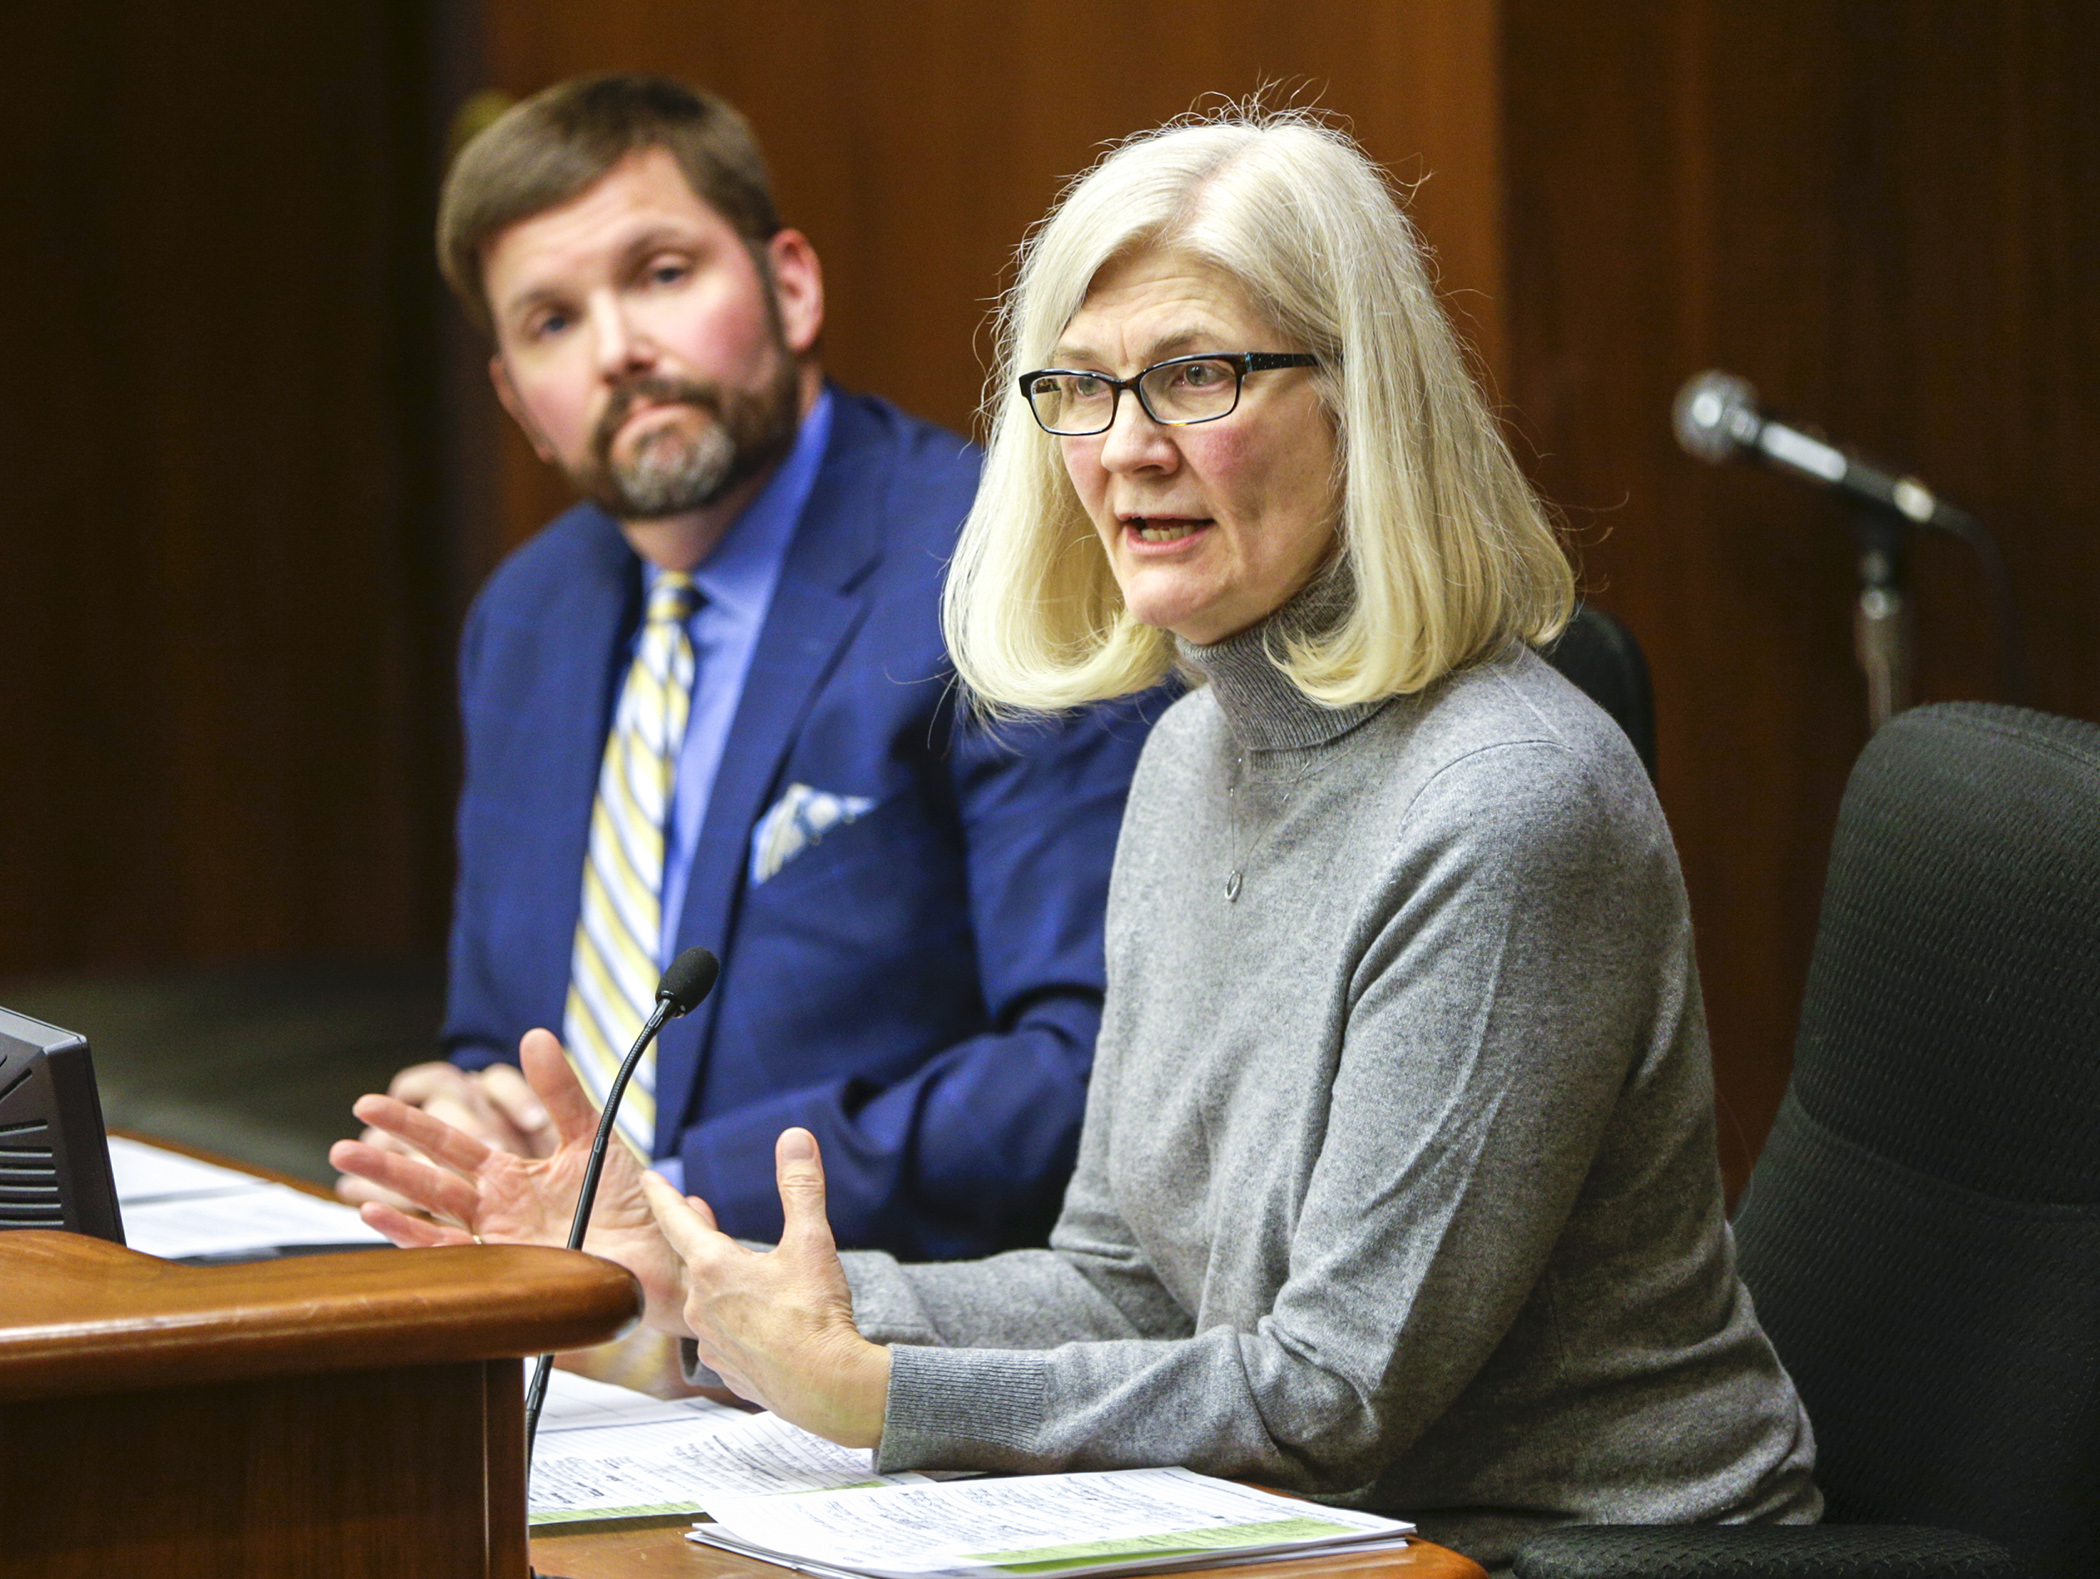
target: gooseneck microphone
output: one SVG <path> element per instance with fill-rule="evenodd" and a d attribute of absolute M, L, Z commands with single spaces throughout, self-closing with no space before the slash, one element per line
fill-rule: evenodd
<path fill-rule="evenodd" d="M 1706 371 L 1685 382 L 1673 405 L 1673 423 L 1680 446 L 1695 458 L 1718 464 L 1739 458 L 1762 463 L 1837 492 L 1862 505 L 1892 514 L 1917 525 L 1943 530 L 1966 539 L 1977 531 L 1977 523 L 1967 512 L 1941 498 L 1915 477 L 1902 475 L 1759 407 L 1755 390 L 1746 380 L 1723 371 Z"/>
<path fill-rule="evenodd" d="M 582 1249 L 620 1100 L 643 1054 L 667 1021 L 685 1015 L 705 1000 L 715 984 L 721 967 L 714 953 L 696 946 L 681 952 L 664 972 L 657 989 L 655 1006 L 610 1085 L 580 1189 L 567 1247 L 572 1250 Z M 528 1394 L 526 1410 L 526 1440 L 528 1473 L 538 1422 L 545 1397 L 553 1355 L 540 1355 Z"/>
<path fill-rule="evenodd" d="M 1904 475 L 1761 407 L 1753 386 L 1734 374 L 1711 369 L 1686 381 L 1673 404 L 1673 425 L 1680 446 L 1693 457 L 1716 465 L 1741 459 L 1763 464 L 1832 491 L 1859 507 L 1853 525 L 1859 548 L 1860 595 L 1855 615 L 1855 648 L 1868 684 L 1869 725 L 1875 728 L 1908 703 L 1911 633 L 1903 582 L 1906 526 L 1932 528 L 1962 539 L 1978 557 L 1994 607 L 2002 691 L 2007 701 L 2021 701 L 2025 691 L 2024 658 L 2009 582 L 1996 543 L 1975 516 L 1938 495 L 1914 476 Z"/>

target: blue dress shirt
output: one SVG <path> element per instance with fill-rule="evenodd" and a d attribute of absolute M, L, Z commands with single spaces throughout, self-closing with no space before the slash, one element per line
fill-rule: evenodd
<path fill-rule="evenodd" d="M 676 943 L 676 918 L 682 914 L 694 850 L 758 638 L 768 612 L 794 529 L 807 501 L 830 435 L 832 396 L 826 388 L 801 426 L 787 459 L 692 575 L 701 596 L 687 622 L 695 656 L 694 691 L 676 773 L 671 820 L 665 831 L 659 967 L 668 966 Z M 683 1188 L 682 1160 L 672 1155 L 653 1164 L 676 1187 Z M 645 564 L 645 601 L 662 571 Z"/>
<path fill-rule="evenodd" d="M 830 431 L 832 396 L 827 388 L 802 424 L 788 458 L 692 575 L 701 597 L 687 623 L 696 659 L 694 691 L 677 770 L 671 823 L 665 834 L 659 967 L 667 967 L 674 952 L 677 919 L 682 913 L 694 850 L 758 638 L 768 612 L 793 532 L 809 497 Z M 661 571 L 646 565 L 644 605 Z"/>

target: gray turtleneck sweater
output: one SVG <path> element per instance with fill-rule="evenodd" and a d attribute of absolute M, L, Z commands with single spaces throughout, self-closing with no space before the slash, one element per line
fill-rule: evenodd
<path fill-rule="evenodd" d="M 1050 1470 L 1181 1463 L 1415 1519 L 1429 1537 L 1499 1566 L 1528 1532 L 1566 1521 L 1812 1520 L 1810 1427 L 1737 1279 L 1718 1175 L 1708 1054 L 1683 884 L 1660 809 L 1629 744 L 1607 718 L 1529 650 L 1452 675 L 1423 694 L 1336 712 L 1308 702 L 1265 659 L 1259 631 L 1184 655 L 1208 682 L 1171 708 L 1150 739 L 1129 796 L 1107 913 L 1108 993 L 1077 1169 L 1050 1247 L 970 1263 L 906 1266 L 873 1252 L 846 1256 L 861 1330 L 894 1348 L 879 1467 Z"/>

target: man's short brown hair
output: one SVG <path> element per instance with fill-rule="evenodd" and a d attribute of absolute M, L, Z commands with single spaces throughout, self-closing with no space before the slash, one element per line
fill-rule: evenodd
<path fill-rule="evenodd" d="M 510 108 L 463 147 L 450 168 L 438 204 L 437 247 L 440 270 L 472 320 L 493 335 L 493 320 L 483 274 L 483 250 L 503 229 L 576 198 L 632 153 L 661 146 L 674 157 L 691 189 L 749 242 L 764 243 L 781 229 L 762 153 L 745 118 L 720 97 L 662 78 L 639 75 L 608 75 L 577 79 L 548 88 Z"/>

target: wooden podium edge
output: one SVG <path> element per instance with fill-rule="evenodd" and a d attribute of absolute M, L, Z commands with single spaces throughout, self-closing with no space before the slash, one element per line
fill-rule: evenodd
<path fill-rule="evenodd" d="M 35 1230 L 0 1234 L 0 1399 L 111 1392 L 332 1371 L 507 1358 L 601 1342 L 631 1328 L 641 1307 L 638 1286 L 625 1269 L 579 1252 L 530 1246 L 476 1246 L 316 1255 L 207 1268 L 186 1267 L 82 1235 Z"/>

